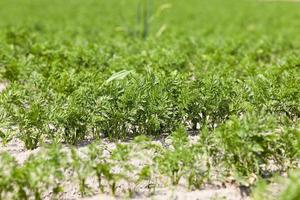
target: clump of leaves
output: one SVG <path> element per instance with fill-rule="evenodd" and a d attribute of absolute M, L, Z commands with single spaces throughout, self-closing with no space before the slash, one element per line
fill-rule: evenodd
<path fill-rule="evenodd" d="M 91 163 L 90 165 L 91 160 L 85 159 L 81 156 L 79 156 L 79 153 L 81 152 L 77 152 L 73 147 L 71 150 L 71 163 L 70 163 L 79 182 L 79 190 L 82 197 L 83 197 L 88 194 L 89 188 L 89 187 L 86 182 L 87 178 L 90 176 L 91 172 Z"/>
<path fill-rule="evenodd" d="M 114 169 L 112 169 L 111 174 L 114 175 L 110 177 L 113 178 L 108 182 L 112 182 L 110 183 L 111 191 L 115 196 L 116 192 L 117 181 L 124 180 L 128 183 L 128 190 L 130 197 L 132 194 L 132 188 L 130 187 L 130 183 L 133 182 L 131 175 L 133 172 L 134 168 L 133 164 L 129 163 L 131 156 L 130 158 L 131 151 L 132 149 L 130 145 L 122 144 L 117 144 L 116 148 L 112 151 L 110 158 L 111 159 L 113 163 Z"/>
<path fill-rule="evenodd" d="M 109 173 L 110 169 L 109 164 L 103 154 L 104 148 L 100 143 L 97 142 L 91 143 L 88 148 L 88 155 L 89 159 L 91 162 L 91 167 L 95 174 L 97 178 L 98 183 L 98 187 L 101 192 L 104 192 L 104 188 L 103 181 L 104 175 L 106 175 Z"/>
<path fill-rule="evenodd" d="M 279 170 L 283 170 L 287 167 L 286 162 L 291 162 L 299 156 L 298 145 L 299 144 L 298 131 L 296 127 L 292 129 L 283 125 L 279 127 L 280 119 L 277 119 L 270 115 L 257 115 L 257 113 L 249 113 L 244 116 L 238 117 L 233 116 L 223 125 L 217 129 L 214 133 L 216 137 L 216 144 L 219 144 L 220 152 L 219 156 L 225 161 L 230 168 L 233 167 L 241 176 L 248 176 L 253 173 L 263 175 L 265 166 L 268 166 L 270 162 L 273 162 L 275 166 L 279 168 Z"/>
<path fill-rule="evenodd" d="M 286 186 L 283 191 L 280 195 L 280 199 L 283 200 L 295 200 L 300 198 L 300 184 L 299 180 L 300 176 L 299 171 L 293 171 L 295 172 L 290 172 L 288 178 Z"/>
<path fill-rule="evenodd" d="M 14 190 L 14 186 L 12 176 L 13 172 L 16 168 L 17 167 L 17 163 L 14 158 L 7 153 L 1 153 L 0 156 L 0 162 L 1 160 L 0 169 L 0 200 L 4 200 L 7 194 L 7 193 L 15 191 Z"/>
<path fill-rule="evenodd" d="M 166 149 L 154 158 L 157 164 L 158 169 L 161 173 L 170 177 L 171 182 L 173 185 L 177 185 L 183 176 L 188 179 L 189 187 L 195 186 L 196 188 L 200 188 L 205 177 L 207 171 L 202 169 L 198 164 L 203 161 L 197 160 L 200 156 L 201 152 L 199 146 L 194 146 L 190 144 L 184 127 L 181 127 L 173 133 L 171 137 L 172 143 L 170 148 Z"/>
<path fill-rule="evenodd" d="M 268 181 L 261 180 L 255 187 L 251 196 L 252 196 L 254 200 L 264 200 L 262 199 L 273 200 L 277 199 L 284 200 L 296 200 L 300 198 L 299 187 L 300 187 L 299 178 L 299 170 L 290 170 L 287 177 L 283 177 L 277 176 Z"/>
<path fill-rule="evenodd" d="M 51 189 L 53 193 L 53 197 L 57 196 L 62 190 L 60 183 L 64 176 L 64 170 L 66 167 L 66 158 L 65 154 L 61 151 L 59 147 L 55 146 L 50 148 L 50 149 L 37 155 L 32 155 L 25 161 L 23 165 L 17 165 L 11 174 L 12 184 L 16 187 L 14 190 L 13 196 L 18 199 L 27 199 L 33 197 L 37 200 L 43 199 L 43 194 L 49 189 Z"/>

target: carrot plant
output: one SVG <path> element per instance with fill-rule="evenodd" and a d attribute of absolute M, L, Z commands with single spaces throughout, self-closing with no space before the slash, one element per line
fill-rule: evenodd
<path fill-rule="evenodd" d="M 17 165 L 17 164 L 14 158 L 7 153 L 2 153 L 0 156 L 1 163 L 0 170 L 1 170 L 0 175 L 0 200 L 5 199 L 7 193 L 14 191 L 14 186 L 12 180 L 12 173 L 15 169 Z"/>
<path fill-rule="evenodd" d="M 78 180 L 79 184 L 79 190 L 82 197 L 83 197 L 88 194 L 89 188 L 89 187 L 86 182 L 88 177 L 91 172 L 90 163 L 90 161 L 79 156 L 77 151 L 75 149 L 71 149 L 71 161 L 72 169 L 74 169 L 74 172 Z"/>
<path fill-rule="evenodd" d="M 220 150 L 226 163 L 236 169 L 241 175 L 246 176 L 252 173 L 263 175 L 264 171 L 263 165 L 264 166 L 268 165 L 271 160 L 276 167 L 278 167 L 278 171 L 284 171 L 286 167 L 291 167 L 294 159 L 299 157 L 298 145 L 299 139 L 297 127 L 292 128 L 284 126 L 285 125 L 279 126 L 281 120 L 286 120 L 284 116 L 283 119 L 277 119 L 269 115 L 262 116 L 258 117 L 253 114 L 248 114 L 240 118 L 234 117 L 227 121 L 226 123 L 216 130 L 215 134 L 219 141 Z"/>
<path fill-rule="evenodd" d="M 262 180 L 254 189 L 252 196 L 254 200 L 266 199 L 270 200 L 277 199 L 283 200 L 284 199 L 290 200 L 294 200 L 299 198 L 299 171 L 297 170 L 293 170 L 289 172 L 287 177 L 275 177 L 272 181 L 272 183 L 267 182 Z M 280 186 L 276 189 L 280 191 L 276 193 L 273 193 L 271 196 L 270 193 L 273 189 L 274 191 L 274 183 L 275 183 Z"/>
<path fill-rule="evenodd" d="M 188 179 L 189 187 L 196 186 L 194 187 L 200 188 L 205 177 L 206 171 L 198 164 L 203 160 L 198 160 L 201 156 L 201 147 L 197 146 L 190 145 L 188 139 L 185 129 L 182 127 L 175 131 L 172 135 L 172 146 L 170 149 L 166 149 L 160 154 L 154 158 L 161 173 L 169 177 L 173 185 L 178 185 L 180 181 L 183 177 Z"/>
<path fill-rule="evenodd" d="M 146 0 L 125 0 L 121 7 L 119 0 L 98 0 L 54 1 L 22 0 L 17 7 L 14 0 L 0 0 L 0 97 L 0 143 L 10 149 L 10 142 L 21 141 L 27 149 L 36 151 L 47 144 L 53 144 L 52 149 L 48 147 L 20 164 L 11 156 L 4 153 L 0 157 L 0 199 L 43 199 L 51 190 L 54 198 L 60 198 L 64 183 L 71 180 L 65 174 L 73 174 L 79 186 L 79 192 L 83 196 L 90 193 L 89 179 L 96 180 L 100 191 L 105 193 L 108 189 L 116 196 L 124 191 L 132 196 L 139 191 L 139 186 L 146 184 L 150 190 L 162 185 L 161 177 L 166 178 L 174 185 L 183 183 L 192 190 L 201 188 L 216 179 L 215 174 L 224 181 L 233 178 L 237 184 L 249 186 L 259 178 L 267 179 L 277 173 L 284 173 L 293 168 L 298 168 L 299 157 L 300 79 L 300 42 L 297 29 L 290 27 L 300 27 L 300 22 L 297 18 L 300 8 L 295 4 L 232 0 L 228 2 L 217 0 L 162 1 Z M 118 146 L 109 151 L 100 141 L 77 152 L 77 146 L 98 139 L 111 142 L 118 142 Z M 133 159 L 145 159 L 145 163 L 136 168 L 132 165 Z M 189 134 L 200 139 L 191 144 Z M 253 176 L 255 181 L 247 181 Z M 168 15 L 163 13 L 169 8 Z M 171 143 L 164 142 L 170 138 Z"/>

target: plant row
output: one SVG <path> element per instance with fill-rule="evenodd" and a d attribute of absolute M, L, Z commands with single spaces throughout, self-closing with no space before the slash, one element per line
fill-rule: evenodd
<path fill-rule="evenodd" d="M 54 70 L 48 78 L 37 72 L 32 72 L 31 77 L 22 85 L 18 82 L 11 82 L 6 90 L 0 94 L 0 118 L 2 137 L 4 141 L 16 136 L 22 139 L 28 148 L 32 149 L 37 147 L 39 143 L 46 140 L 59 141 L 71 144 L 75 144 L 87 138 L 94 137 L 108 137 L 112 139 L 127 138 L 142 134 L 157 137 L 175 130 L 179 124 L 185 124 L 188 129 L 197 130 L 205 124 L 213 128 L 224 122 L 231 116 L 240 116 L 249 112 L 259 113 L 264 112 L 276 115 L 285 115 L 292 120 L 298 119 L 300 115 L 300 93 L 298 89 L 300 82 L 297 69 L 292 68 L 281 71 L 275 71 L 250 77 L 244 80 L 218 75 L 203 77 L 199 75 L 190 76 L 174 72 L 170 73 L 150 71 L 143 74 L 132 71 L 120 71 L 107 78 L 103 78 L 101 74 L 87 71 L 75 72 L 75 70 L 59 71 Z"/>
<path fill-rule="evenodd" d="M 205 184 L 213 184 L 215 180 L 224 181 L 228 178 L 232 179 L 239 185 L 249 187 L 256 183 L 250 178 L 266 178 L 295 167 L 299 164 L 300 134 L 299 126 L 291 125 L 287 117 L 277 118 L 267 114 L 263 117 L 249 114 L 242 117 L 232 117 L 225 123 L 210 133 L 207 128 L 203 128 L 200 136 L 197 141 L 191 142 L 188 134 L 183 125 L 175 131 L 165 142 L 154 142 L 143 136 L 137 137 L 129 143 L 119 143 L 114 147 L 110 147 L 100 142 L 95 142 L 79 150 L 58 145 L 53 145 L 30 156 L 23 164 L 19 164 L 9 153 L 1 153 L 0 160 L 0 199 L 42 199 L 46 197 L 58 198 L 63 194 L 65 183 L 76 181 L 77 192 L 84 196 L 101 192 L 110 193 L 114 195 L 127 195 L 132 198 L 137 194 L 145 191 L 150 194 L 155 194 L 155 188 L 181 184 L 192 190 L 205 188 Z M 91 180 L 96 180 L 92 185 Z"/>

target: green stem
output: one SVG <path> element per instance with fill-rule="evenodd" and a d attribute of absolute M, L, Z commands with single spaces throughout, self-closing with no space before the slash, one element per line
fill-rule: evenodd
<path fill-rule="evenodd" d="M 143 39 L 146 39 L 148 36 L 150 28 L 149 20 L 151 13 L 151 0 L 144 0 L 147 2 L 145 3 L 144 4 L 144 10 L 143 15 L 144 13 L 143 20 L 144 18 L 143 33 Z"/>

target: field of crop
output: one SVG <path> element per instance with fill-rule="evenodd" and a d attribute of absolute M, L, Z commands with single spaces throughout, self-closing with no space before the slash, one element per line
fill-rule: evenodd
<path fill-rule="evenodd" d="M 294 1 L 218 0 L 0 0 L 0 200 L 83 199 L 209 199 L 300 200 L 300 3 Z"/>

